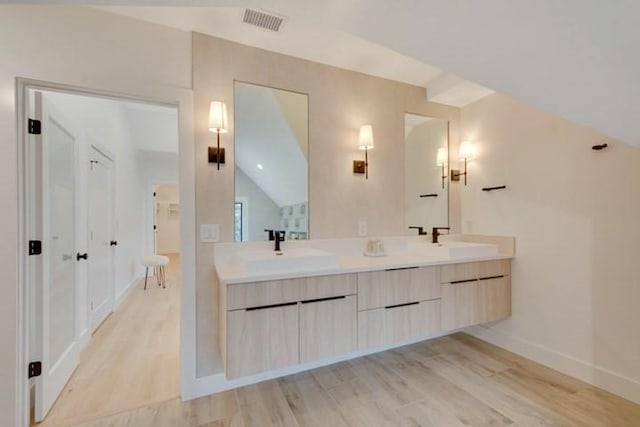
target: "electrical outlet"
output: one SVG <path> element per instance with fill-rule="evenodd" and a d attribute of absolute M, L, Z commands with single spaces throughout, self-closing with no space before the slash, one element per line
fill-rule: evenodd
<path fill-rule="evenodd" d="M 211 243 L 219 241 L 219 224 L 200 224 L 200 243 Z"/>
<path fill-rule="evenodd" d="M 368 234 L 367 226 L 367 222 L 365 221 L 359 221 L 358 224 L 358 235 L 361 237 L 366 237 Z"/>

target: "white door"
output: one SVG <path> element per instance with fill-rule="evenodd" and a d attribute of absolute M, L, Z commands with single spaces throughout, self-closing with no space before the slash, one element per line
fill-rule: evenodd
<path fill-rule="evenodd" d="M 77 261 L 74 241 L 75 215 L 75 149 L 78 135 L 66 118 L 36 92 L 34 99 L 34 113 L 41 122 L 41 135 L 35 135 L 30 141 L 33 145 L 33 151 L 31 175 L 34 179 L 34 214 L 36 235 L 42 242 L 42 256 L 29 258 L 34 263 L 35 277 L 35 322 L 36 344 L 34 354 L 42 363 L 42 373 L 35 381 L 35 418 L 37 422 L 44 418 L 74 371 L 79 361 L 79 346 L 76 340 L 75 327 L 75 265 Z"/>
<path fill-rule="evenodd" d="M 89 288 L 88 292 L 89 300 L 89 313 L 91 332 L 95 330 L 113 310 L 114 298 L 114 262 L 113 258 L 115 247 L 113 219 L 113 161 L 96 148 L 90 147 L 89 160 L 90 167 L 88 181 L 88 204 L 89 242 L 88 246 L 89 254 Z"/>

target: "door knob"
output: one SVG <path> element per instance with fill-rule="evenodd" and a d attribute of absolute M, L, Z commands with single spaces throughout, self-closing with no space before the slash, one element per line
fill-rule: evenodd
<path fill-rule="evenodd" d="M 88 254 L 86 253 L 83 254 L 77 253 L 76 257 L 77 261 L 80 261 L 81 259 L 88 260 Z"/>
<path fill-rule="evenodd" d="M 114 240 L 111 240 L 110 242 L 110 246 L 117 246 L 118 244 L 118 242 Z"/>

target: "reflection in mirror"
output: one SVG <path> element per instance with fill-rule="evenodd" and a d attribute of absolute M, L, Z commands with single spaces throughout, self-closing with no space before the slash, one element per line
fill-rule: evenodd
<path fill-rule="evenodd" d="M 420 116 L 411 114 L 405 114 L 405 222 L 407 227 L 423 227 L 425 232 L 430 230 L 434 227 L 448 227 L 448 195 L 449 183 L 448 176 L 449 128 L 447 120 Z"/>
<path fill-rule="evenodd" d="M 286 240 L 309 239 L 308 217 L 308 95 L 239 82 L 235 83 L 235 241 L 255 241 L 268 240 L 270 234 L 264 230 L 276 230 L 285 231 Z"/>

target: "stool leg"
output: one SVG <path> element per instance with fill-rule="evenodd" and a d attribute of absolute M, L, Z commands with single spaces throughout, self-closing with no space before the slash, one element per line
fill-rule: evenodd
<path fill-rule="evenodd" d="M 161 286 L 160 267 L 156 266 L 155 269 L 155 274 L 158 286 Z"/>
<path fill-rule="evenodd" d="M 166 288 L 166 275 L 165 266 L 162 266 L 162 276 L 163 288 Z"/>
<path fill-rule="evenodd" d="M 145 273 L 145 279 L 144 290 L 146 290 L 147 286 L 148 272 L 149 268 L 147 265 Z"/>

